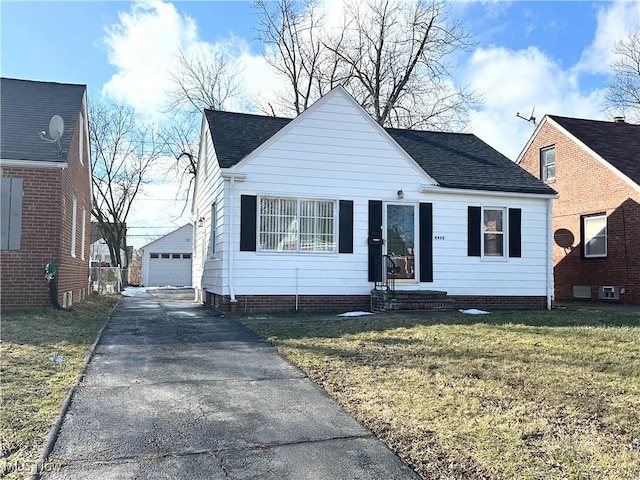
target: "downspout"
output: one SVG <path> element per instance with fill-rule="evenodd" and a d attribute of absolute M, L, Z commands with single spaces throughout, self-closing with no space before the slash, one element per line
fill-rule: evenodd
<path fill-rule="evenodd" d="M 245 173 L 230 172 L 223 169 L 221 175 L 224 180 L 229 180 L 229 227 L 228 270 L 229 288 L 230 302 L 235 305 L 237 301 L 235 294 L 235 284 L 234 280 L 235 266 L 235 257 L 234 253 L 235 249 L 235 244 L 234 239 L 235 231 L 234 227 L 235 223 L 235 217 L 234 213 L 235 203 L 234 199 L 235 193 L 235 180 L 243 181 L 247 178 Z"/>
<path fill-rule="evenodd" d="M 553 249 L 552 240 L 553 236 L 552 211 L 552 204 L 553 200 L 549 199 L 547 202 L 547 270 L 547 310 L 551 310 L 552 308 L 553 280 Z"/>
<path fill-rule="evenodd" d="M 234 251 L 235 247 L 234 238 L 234 226 L 235 222 L 234 209 L 235 202 L 234 201 L 234 196 L 235 176 L 230 176 L 229 196 L 230 200 L 229 204 L 230 220 L 229 235 L 230 239 L 229 244 L 229 252 L 228 273 L 229 283 L 230 301 L 233 305 L 238 302 L 235 296 L 234 273 Z"/>

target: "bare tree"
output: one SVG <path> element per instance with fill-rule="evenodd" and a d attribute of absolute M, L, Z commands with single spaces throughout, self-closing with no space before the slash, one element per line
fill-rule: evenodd
<path fill-rule="evenodd" d="M 605 97 L 605 106 L 608 111 L 617 114 L 623 114 L 632 120 L 640 122 L 640 29 L 629 35 L 625 40 L 621 40 L 615 43 L 613 51 L 616 56 L 616 60 L 611 66 L 614 76 L 613 82 L 608 85 Z"/>
<path fill-rule="evenodd" d="M 178 195 L 185 194 L 182 214 L 187 206 L 192 193 L 197 172 L 200 130 L 202 115 L 194 112 L 180 114 L 175 120 L 160 127 L 158 138 L 162 145 L 165 154 L 170 156 L 176 160 L 166 172 L 168 176 L 177 180 L 179 184 Z"/>
<path fill-rule="evenodd" d="M 175 72 L 169 72 L 172 85 L 167 93 L 168 101 L 166 107 L 174 116 L 174 120 L 159 130 L 159 137 L 164 145 L 165 153 L 176 159 L 170 173 L 176 175 L 187 194 L 184 206 L 186 209 L 197 171 L 198 143 L 203 109 L 222 109 L 227 102 L 239 98 L 243 92 L 240 81 L 242 70 L 232 53 L 233 46 L 229 43 L 213 47 L 194 50 L 188 53 L 180 49 L 176 54 L 177 65 Z"/>
<path fill-rule="evenodd" d="M 449 60 L 452 53 L 472 47 L 471 35 L 459 21 L 450 21 L 447 6 L 443 0 L 422 1 L 372 0 L 365 2 L 352 1 L 346 4 L 341 25 L 328 28 L 318 10 L 318 4 L 310 0 L 297 9 L 294 0 L 278 0 L 272 3 L 258 0 L 256 4 L 261 20 L 260 38 L 268 46 L 267 57 L 278 72 L 286 78 L 290 88 L 282 101 L 289 103 L 296 114 L 307 108 L 310 103 L 338 84 L 343 85 L 380 125 L 393 127 L 462 130 L 466 124 L 466 114 L 470 105 L 479 100 L 466 87 L 453 85 Z"/>
<path fill-rule="evenodd" d="M 177 64 L 175 73 L 169 72 L 172 86 L 167 93 L 168 99 L 167 110 L 185 110 L 189 112 L 201 112 L 204 108 L 220 110 L 228 100 L 238 97 L 242 92 L 240 77 L 242 70 L 238 63 L 233 57 L 226 44 L 221 46 L 206 49 L 201 48 L 190 53 L 180 50 L 176 53 Z"/>
<path fill-rule="evenodd" d="M 148 177 L 152 166 L 160 155 L 160 149 L 156 143 L 151 128 L 138 123 L 138 119 L 132 108 L 117 104 L 108 104 L 95 100 L 89 103 L 89 131 L 91 143 L 91 157 L 93 177 L 93 208 L 92 213 L 98 222 L 105 241 L 109 249 L 112 264 L 124 266 L 129 264 L 128 251 L 126 244 L 126 222 L 134 201 L 144 184 L 149 182 Z M 125 258 L 121 258 L 124 251 Z"/>
<path fill-rule="evenodd" d="M 321 11 L 317 0 L 279 0 L 275 2 L 264 0 L 256 0 L 254 5 L 259 15 L 258 37 L 266 47 L 264 58 L 287 82 L 285 101 L 279 101 L 276 107 L 282 112 L 297 115 L 339 82 L 337 60 L 325 43 L 324 23 L 325 17 Z M 263 104 L 258 106 L 263 110 L 273 115 L 277 114 L 274 107 L 270 103 L 268 111 Z"/>

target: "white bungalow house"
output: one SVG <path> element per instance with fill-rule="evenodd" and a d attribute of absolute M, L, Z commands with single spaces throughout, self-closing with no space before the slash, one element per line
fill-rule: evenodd
<path fill-rule="evenodd" d="M 149 243 L 143 247 L 142 264 L 142 286 L 175 286 L 179 287 L 191 285 L 192 275 L 193 225 L 189 223 Z"/>
<path fill-rule="evenodd" d="M 205 110 L 202 124 L 199 165 L 192 211 L 194 220 L 193 283 L 196 299 L 221 311 L 247 311 L 289 309 L 362 309 L 406 304 L 410 307 L 550 308 L 553 283 L 551 260 L 551 202 L 556 192 L 473 135 L 381 128 L 342 87 L 337 87 L 296 118 L 290 119 Z"/>

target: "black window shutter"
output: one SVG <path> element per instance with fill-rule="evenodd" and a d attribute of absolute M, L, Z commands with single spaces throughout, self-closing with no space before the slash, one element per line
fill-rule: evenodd
<path fill-rule="evenodd" d="M 420 282 L 433 282 L 433 230 L 432 203 L 420 203 L 419 210 L 419 224 L 420 246 L 419 253 L 420 257 L 419 261 L 420 269 Z"/>
<path fill-rule="evenodd" d="M 369 200 L 368 223 L 369 236 L 368 237 L 368 281 L 372 282 L 381 280 L 381 273 L 380 268 L 377 268 L 377 258 L 382 255 L 382 220 L 383 208 L 382 201 L 374 200 Z"/>
<path fill-rule="evenodd" d="M 468 209 L 468 256 L 481 256 L 481 207 L 469 206 Z"/>
<path fill-rule="evenodd" d="M 339 242 L 338 249 L 339 253 L 353 253 L 353 201 L 349 200 L 340 200 L 339 205 Z"/>
<path fill-rule="evenodd" d="M 240 251 L 256 251 L 257 206 L 257 197 L 254 195 L 241 195 L 241 208 L 240 231 Z"/>
<path fill-rule="evenodd" d="M 521 251 L 521 208 L 510 208 L 508 213 L 509 217 L 509 257 L 518 258 L 522 256 Z"/>

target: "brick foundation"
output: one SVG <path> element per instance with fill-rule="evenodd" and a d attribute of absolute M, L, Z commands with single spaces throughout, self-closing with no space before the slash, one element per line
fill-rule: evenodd
<path fill-rule="evenodd" d="M 524 309 L 546 309 L 547 303 L 546 297 L 538 296 L 448 296 L 449 299 L 453 300 L 454 309 L 460 309 L 475 308 L 487 310 Z"/>
<path fill-rule="evenodd" d="M 291 311 L 296 310 L 296 297 L 292 295 L 245 295 L 237 296 L 235 304 L 231 303 L 229 296 L 224 296 L 209 292 L 204 292 L 204 303 L 214 310 L 224 313 L 239 313 L 285 311 Z M 546 297 L 519 297 L 497 296 L 448 296 L 447 298 L 453 301 L 454 309 L 465 308 L 477 308 L 490 310 L 505 309 L 546 309 Z M 316 296 L 298 296 L 298 309 L 306 311 L 353 311 L 357 310 L 370 311 L 371 307 L 371 295 L 318 295 Z"/>

